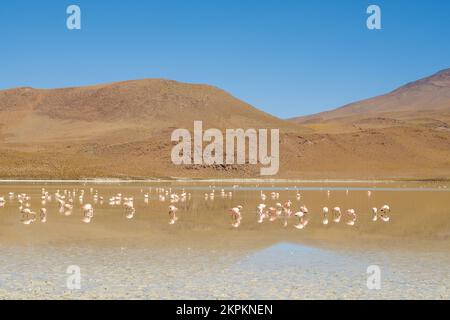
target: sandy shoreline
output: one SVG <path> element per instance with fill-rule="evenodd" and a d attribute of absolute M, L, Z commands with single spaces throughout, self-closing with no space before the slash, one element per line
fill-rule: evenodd
<path fill-rule="evenodd" d="M 222 179 L 204 179 L 200 178 L 196 179 L 178 177 L 166 178 L 150 177 L 152 178 L 134 179 L 108 178 L 62 179 L 0 179 L 0 183 L 29 183 L 33 182 L 40 183 L 145 183 L 166 182 L 195 183 L 205 183 L 209 182 L 226 183 L 232 183 L 236 182 L 243 183 L 365 183 L 372 184 L 381 183 L 420 182 L 433 182 L 440 183 L 450 182 L 450 177 L 434 178 L 425 178 L 421 179 L 415 178 L 398 178 L 376 179 L 270 179 L 250 178 L 240 179 L 236 178 Z"/>

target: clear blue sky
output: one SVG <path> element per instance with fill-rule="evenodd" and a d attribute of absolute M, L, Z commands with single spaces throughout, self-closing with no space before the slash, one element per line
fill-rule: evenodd
<path fill-rule="evenodd" d="M 148 0 L 104 0 L 46 0 L 32 1 L 16 0 L 0 2 L 0 89 L 24 86 L 43 88 L 76 86 L 143 78 L 165 78 L 186 82 L 211 84 L 219 87 L 263 110 L 283 118 L 318 112 L 389 91 L 407 82 L 423 77 L 450 66 L 450 1 L 444 0 L 372 0 L 320 0 Z M 366 28 L 366 9 L 369 4 L 378 4 L 382 10 L 382 30 L 372 32 Z M 66 7 L 71 4 L 78 4 L 82 11 L 82 31 L 69 31 L 66 27 Z"/>

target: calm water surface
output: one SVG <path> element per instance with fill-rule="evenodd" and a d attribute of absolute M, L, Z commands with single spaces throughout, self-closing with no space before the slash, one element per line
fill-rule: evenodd
<path fill-rule="evenodd" d="M 450 191 L 448 185 L 439 182 L 377 183 L 316 183 L 195 183 L 179 182 L 127 183 L 0 183 L 0 194 L 6 201 L 0 212 L 0 298 L 52 298 L 75 299 L 104 298 L 171 298 L 304 299 L 317 298 L 348 299 L 371 298 L 416 298 L 449 299 L 450 282 Z M 305 204 L 310 210 L 310 222 L 304 230 L 293 228 L 298 219 L 290 218 L 285 228 L 282 219 L 257 224 L 256 207 L 261 201 L 261 191 L 267 196 L 266 203 L 268 207 L 291 200 L 294 211 Z M 321 223 L 323 206 L 355 209 L 358 215 L 355 226 L 351 227 L 342 222 L 325 226 Z M 36 222 L 29 225 L 22 224 L 17 197 L 18 193 L 27 193 L 32 210 L 48 209 L 47 223 Z M 162 202 L 156 188 L 163 188 L 171 193 L 181 194 L 183 189 L 191 198 L 174 204 L 179 208 L 177 222 L 170 226 L 168 217 L 169 196 Z M 72 215 L 66 216 L 58 212 L 58 204 L 54 197 L 57 190 L 75 192 Z M 133 198 L 136 211 L 134 219 L 126 219 L 123 205 L 110 205 L 109 198 L 118 194 Z M 75 264 L 81 269 L 81 290 L 68 290 L 66 268 Z M 369 290 L 366 284 L 369 265 L 378 265 L 381 271 L 381 290 Z M 392 209 L 390 223 L 371 221 L 371 207 L 380 207 L 387 203 Z M 86 191 L 82 203 L 91 203 L 94 208 L 94 217 L 89 225 L 82 222 L 83 213 L 78 196 L 82 190 Z M 243 219 L 239 228 L 232 228 L 228 209 L 241 204 Z M 41 204 L 42 187 L 52 196 L 52 200 Z M 215 200 L 205 200 L 205 193 L 210 194 L 215 189 Z M 279 199 L 271 199 L 270 192 L 279 192 Z M 149 193 L 149 201 L 145 202 L 145 193 Z M 301 193 L 301 199 L 297 201 L 296 193 Z M 95 193 L 104 200 L 94 199 Z M 9 192 L 14 192 L 14 197 L 8 197 Z M 225 190 L 225 198 L 221 194 L 221 189 Z"/>

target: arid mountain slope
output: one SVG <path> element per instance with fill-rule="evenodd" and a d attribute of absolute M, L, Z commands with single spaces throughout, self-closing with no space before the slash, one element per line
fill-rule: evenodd
<path fill-rule="evenodd" d="M 191 128 L 194 120 L 203 120 L 205 127 L 232 128 L 237 124 L 255 128 L 261 125 L 268 127 L 296 127 L 289 123 L 262 112 L 219 89 L 210 86 L 186 84 L 173 81 L 154 79 L 132 81 L 87 87 L 45 90 L 26 88 L 0 91 L 0 122 L 3 134 L 8 136 L 7 141 L 22 142 L 27 143 L 32 140 L 50 139 L 87 137 L 93 138 L 92 134 L 100 135 L 103 131 L 108 134 L 112 131 L 123 129 L 141 129 L 148 130 L 174 128 Z"/>
<path fill-rule="evenodd" d="M 0 178 L 67 179 L 119 177 L 124 178 L 180 177 L 189 178 L 261 178 L 258 165 L 175 166 L 169 157 L 174 143 L 170 141 L 171 132 L 177 128 L 186 128 L 192 132 L 194 120 L 202 120 L 205 128 L 255 128 L 280 129 L 280 172 L 268 178 L 316 179 L 450 179 L 450 70 L 445 70 L 431 77 L 411 83 L 386 95 L 345 106 L 333 111 L 287 121 L 267 114 L 212 86 L 186 84 L 173 81 L 151 79 L 116 83 L 86 87 L 44 90 L 28 88 L 22 88 L 0 91 Z"/>
<path fill-rule="evenodd" d="M 179 128 L 193 129 L 194 120 L 202 120 L 204 129 L 213 128 L 225 129 L 230 128 L 277 128 L 286 133 L 299 131 L 299 126 L 288 121 L 279 119 L 261 111 L 212 86 L 188 84 L 158 79 L 146 79 L 86 87 L 44 90 L 29 88 L 22 88 L 0 91 L 0 176 L 18 178 L 71 178 L 94 177 L 118 177 L 195 176 L 202 172 L 230 174 L 253 174 L 258 169 L 241 167 L 211 168 L 181 168 L 173 165 L 169 159 L 173 144 L 170 139 L 173 130 Z"/>
<path fill-rule="evenodd" d="M 308 166 L 321 169 L 314 176 L 324 176 L 337 177 L 409 178 L 413 179 L 428 178 L 450 179 L 450 69 L 446 69 L 431 76 L 405 85 L 385 95 L 350 104 L 334 110 L 291 120 L 311 130 L 309 148 L 303 154 L 308 153 L 315 161 Z"/>
<path fill-rule="evenodd" d="M 396 127 L 403 126 L 415 125 L 432 127 L 437 128 L 448 129 L 447 124 L 450 119 L 450 69 L 446 69 L 431 76 L 408 84 L 397 89 L 387 94 L 347 105 L 337 109 L 308 116 L 291 119 L 297 123 L 303 124 L 309 127 L 324 131 L 349 130 L 364 128 Z"/>

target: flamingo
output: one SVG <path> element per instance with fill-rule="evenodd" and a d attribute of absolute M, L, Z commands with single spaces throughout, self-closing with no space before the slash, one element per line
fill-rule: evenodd
<path fill-rule="evenodd" d="M 59 213 L 64 214 L 65 208 L 64 209 L 65 203 L 65 201 L 64 201 L 62 196 L 58 197 L 57 196 L 57 200 L 59 204 Z"/>
<path fill-rule="evenodd" d="M 128 219 L 132 219 L 134 217 L 135 211 L 134 205 L 133 202 L 133 198 L 126 198 L 124 202 L 125 213 L 125 217 Z"/>
<path fill-rule="evenodd" d="M 346 211 L 347 215 L 351 218 L 350 219 L 346 224 L 350 226 L 353 226 L 355 224 L 357 217 L 356 213 L 354 209 L 349 209 Z"/>
<path fill-rule="evenodd" d="M 178 210 L 178 208 L 173 205 L 171 205 L 168 207 L 169 211 L 169 218 L 170 216 L 169 224 L 175 224 L 175 223 L 178 219 L 177 215 L 176 217 L 176 213 Z"/>
<path fill-rule="evenodd" d="M 178 203 L 180 199 L 180 198 L 177 194 L 173 193 L 175 194 L 170 194 L 170 203 Z"/>
<path fill-rule="evenodd" d="M 323 219 L 322 221 L 323 225 L 327 225 L 329 221 L 328 218 L 329 208 L 327 207 L 323 207 L 322 211 L 323 213 Z"/>
<path fill-rule="evenodd" d="M 309 211 L 306 206 L 305 207 L 304 205 L 300 207 L 300 211 L 299 211 L 294 214 L 298 219 L 299 223 L 297 225 L 293 226 L 298 229 L 302 229 L 305 228 L 308 223 L 308 219 L 307 221 L 306 216 L 307 215 Z"/>
<path fill-rule="evenodd" d="M 289 199 L 288 201 L 284 203 L 283 208 L 285 215 L 289 217 L 292 214 L 291 207 L 292 202 Z"/>
<path fill-rule="evenodd" d="M 64 208 L 64 215 L 66 216 L 70 216 L 72 213 L 73 208 L 73 204 L 71 203 L 66 203 L 63 208 Z M 71 199 L 68 200 L 71 201 Z"/>
<path fill-rule="evenodd" d="M 341 213 L 341 209 L 339 207 L 335 207 L 334 209 L 333 207 L 333 220 L 335 223 L 339 223 L 341 219 L 342 214 Z"/>
<path fill-rule="evenodd" d="M 36 221 L 36 213 L 32 211 L 31 212 L 30 205 L 27 203 L 24 208 L 21 209 L 22 217 L 22 223 L 26 225 L 28 225 Z"/>
<path fill-rule="evenodd" d="M 391 209 L 390 208 L 388 205 L 383 205 L 380 210 L 380 217 L 384 222 L 388 222 L 390 219 L 390 217 L 386 214 L 389 213 Z"/>
<path fill-rule="evenodd" d="M 94 210 L 91 204 L 88 203 L 83 206 L 83 210 L 84 216 L 82 220 L 85 223 L 90 223 L 94 215 Z"/>
<path fill-rule="evenodd" d="M 241 211 L 243 207 L 242 205 L 239 205 L 229 210 L 233 220 L 232 225 L 235 228 L 239 227 L 241 223 L 242 218 Z"/>
<path fill-rule="evenodd" d="M 261 190 L 260 196 L 262 201 L 265 201 L 266 200 L 266 196 Z"/>
<path fill-rule="evenodd" d="M 269 217 L 269 221 L 272 222 L 276 220 L 277 218 L 277 209 L 273 207 L 269 207 L 267 212 Z"/>
<path fill-rule="evenodd" d="M 111 197 L 110 199 L 109 197 L 109 204 L 110 206 L 114 206 L 115 204 L 115 197 Z"/>
<path fill-rule="evenodd" d="M 288 214 L 290 215 L 290 213 L 286 213 L 283 215 L 283 211 L 284 213 L 285 211 L 285 209 L 281 203 L 276 203 L 275 208 L 276 206 L 276 216 L 279 217 L 283 216 L 283 226 L 286 227 L 288 223 L 287 218 L 288 218 Z M 287 210 L 290 211 L 290 209 Z"/>
<path fill-rule="evenodd" d="M 378 209 L 375 207 L 373 207 L 372 210 L 373 215 L 372 216 L 372 221 L 374 221 L 374 222 L 378 220 Z"/>
<path fill-rule="evenodd" d="M 41 208 L 40 211 L 40 219 L 41 223 L 46 223 L 47 221 L 47 209 L 45 208 Z"/>
<path fill-rule="evenodd" d="M 114 198 L 115 205 L 121 205 L 122 201 L 122 194 L 120 193 L 118 193 Z"/>
<path fill-rule="evenodd" d="M 282 207 L 281 203 L 276 203 L 275 208 L 276 206 L 276 214 L 277 216 L 281 216 L 281 215 L 283 211 L 283 205 Z"/>
<path fill-rule="evenodd" d="M 258 216 L 258 223 L 262 223 L 266 217 L 266 215 L 265 211 L 266 205 L 262 203 L 258 205 L 256 209 Z"/>

